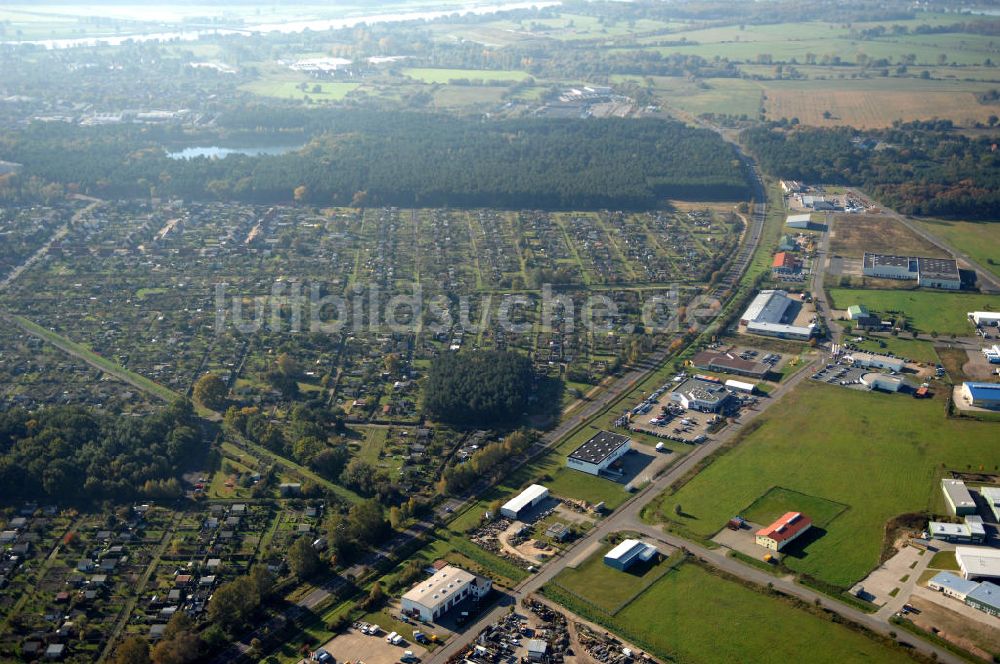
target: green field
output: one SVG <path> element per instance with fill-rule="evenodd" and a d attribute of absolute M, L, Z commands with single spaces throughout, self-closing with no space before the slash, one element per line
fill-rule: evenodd
<path fill-rule="evenodd" d="M 288 80 L 264 78 L 245 85 L 241 88 L 256 95 L 282 99 L 292 99 L 301 100 L 307 98 L 316 101 L 341 101 L 351 92 L 359 87 L 359 83 L 339 82 L 326 82 L 318 83 L 308 82 L 307 90 L 303 90 L 299 87 L 303 80 Z M 319 85 L 321 92 L 314 92 L 314 85 Z"/>
<path fill-rule="evenodd" d="M 936 332 L 941 335 L 970 336 L 974 331 L 967 317 L 969 311 L 994 311 L 1000 309 L 1000 296 L 990 295 L 922 290 L 867 290 L 834 288 L 829 291 L 834 309 L 843 309 L 854 304 L 863 304 L 871 311 L 885 314 L 895 311 L 903 312 L 911 322 L 912 327 L 920 333 L 930 334 Z"/>
<path fill-rule="evenodd" d="M 1000 224 L 991 222 L 948 221 L 931 219 L 919 219 L 918 223 L 929 232 L 938 236 L 997 276 L 1000 276 Z"/>
<path fill-rule="evenodd" d="M 816 527 L 824 528 L 833 520 L 847 509 L 847 505 L 831 501 L 781 487 L 775 487 L 769 490 L 744 511 L 742 515 L 748 520 L 756 524 L 766 525 L 771 523 L 784 514 L 791 511 L 797 511 L 808 515 Z"/>
<path fill-rule="evenodd" d="M 886 353 L 890 352 L 899 357 L 918 362 L 935 364 L 939 362 L 939 358 L 931 342 L 895 337 L 880 338 L 874 339 L 869 339 L 853 344 L 866 351 Z"/>
<path fill-rule="evenodd" d="M 409 77 L 430 84 L 446 84 L 450 81 L 460 79 L 491 81 L 505 81 L 516 82 L 526 80 L 532 76 L 526 72 L 521 71 L 486 70 L 464 69 L 429 68 L 406 68 L 402 72 Z"/>
<path fill-rule="evenodd" d="M 805 551 L 786 556 L 784 563 L 797 572 L 805 573 L 846 588 L 879 564 L 884 525 L 900 514 L 927 511 L 941 513 L 945 510 L 937 481 L 946 468 L 993 467 L 1000 462 L 1000 449 L 996 445 L 996 424 L 945 419 L 943 399 L 915 400 L 895 395 L 859 392 L 821 384 L 804 383 L 766 414 L 760 426 L 736 447 L 718 457 L 674 495 L 663 495 L 645 514 L 652 521 L 668 521 L 673 528 L 700 538 L 712 537 L 734 515 L 776 486 L 849 506 Z M 685 517 L 673 516 L 676 504 L 681 504 Z"/>
<path fill-rule="evenodd" d="M 812 664 L 864 661 L 869 662 L 912 662 L 902 650 L 895 650 L 841 625 L 799 608 L 793 604 L 720 577 L 695 564 L 687 563 L 669 572 L 640 595 L 616 616 L 596 615 L 589 616 L 663 660 L 687 662 L 724 662 L 765 663 L 804 661 L 802 653 L 809 652 L 808 661 Z"/>
<path fill-rule="evenodd" d="M 614 613 L 627 602 L 637 595 L 670 568 L 671 562 L 663 560 L 647 564 L 638 563 L 627 572 L 621 572 L 604 564 L 604 555 L 614 547 L 609 544 L 602 547 L 576 568 L 567 567 L 553 579 L 553 583 L 610 613 Z"/>

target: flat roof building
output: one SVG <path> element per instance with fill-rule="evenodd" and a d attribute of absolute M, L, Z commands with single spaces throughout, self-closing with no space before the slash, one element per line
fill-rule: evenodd
<path fill-rule="evenodd" d="M 810 227 L 811 214 L 803 214 L 789 215 L 786 219 L 786 225 L 791 228 L 802 229 L 809 229 Z"/>
<path fill-rule="evenodd" d="M 994 616 L 1000 616 L 1000 586 L 989 582 L 982 582 L 965 596 L 965 603 L 970 606 L 984 612 Z"/>
<path fill-rule="evenodd" d="M 996 518 L 1000 522 L 1000 488 L 994 487 L 981 487 L 978 492 L 986 502 Z"/>
<path fill-rule="evenodd" d="M 994 364 L 1000 364 L 1000 345 L 995 344 L 990 347 L 985 347 L 982 349 L 982 353 L 989 363 Z"/>
<path fill-rule="evenodd" d="M 951 513 L 957 516 L 962 516 L 976 513 L 976 505 L 964 482 L 961 480 L 945 478 L 941 480 L 942 489 L 946 502 Z"/>
<path fill-rule="evenodd" d="M 979 382 L 963 382 L 961 390 L 961 396 L 967 403 L 973 406 L 993 410 L 1000 409 L 1000 384 Z"/>
<path fill-rule="evenodd" d="M 879 390 L 887 392 L 898 392 L 905 385 L 903 378 L 899 376 L 894 376 L 876 372 L 863 374 L 859 382 L 873 390 Z"/>
<path fill-rule="evenodd" d="M 658 552 L 656 547 L 639 540 L 631 539 L 626 539 L 609 551 L 604 557 L 604 564 L 624 572 L 637 562 L 649 562 Z"/>
<path fill-rule="evenodd" d="M 411 615 L 415 614 L 428 621 L 434 621 L 468 597 L 479 599 L 490 591 L 492 582 L 453 565 L 446 565 L 437 571 L 429 578 L 419 583 L 401 597 L 401 607 L 403 612 Z"/>
<path fill-rule="evenodd" d="M 701 351 L 691 359 L 693 366 L 701 369 L 755 378 L 762 379 L 771 371 L 771 366 L 765 363 L 743 359 L 730 353 L 720 353 L 712 351 Z"/>
<path fill-rule="evenodd" d="M 811 526 L 811 519 L 799 512 L 787 512 L 772 524 L 757 531 L 755 539 L 757 544 L 771 550 L 779 551 L 792 541 L 796 539 L 809 530 Z"/>
<path fill-rule="evenodd" d="M 953 290 L 961 289 L 961 278 L 957 263 L 954 259 L 903 256 L 865 252 L 863 259 L 863 275 L 871 277 L 904 280 L 917 280 L 920 286 Z"/>
<path fill-rule="evenodd" d="M 523 512 L 528 509 L 535 506 L 549 495 L 549 490 L 544 486 L 537 484 L 533 484 L 511 499 L 501 507 L 500 512 L 502 516 L 513 519 L 518 519 Z"/>
<path fill-rule="evenodd" d="M 725 381 L 725 387 L 726 387 L 732 390 L 753 394 L 756 390 L 756 385 L 752 383 L 730 379 Z"/>
<path fill-rule="evenodd" d="M 723 384 L 695 378 L 689 378 L 671 392 L 670 400 L 686 409 L 715 413 L 724 409 L 731 400 L 732 396 Z"/>
<path fill-rule="evenodd" d="M 989 579 L 1000 578 L 1000 549 L 978 546 L 956 546 L 955 555 L 963 577 L 970 580 Z"/>
<path fill-rule="evenodd" d="M 967 580 L 951 572 L 940 572 L 928 581 L 928 587 L 933 590 L 941 592 L 946 595 L 964 602 L 967 594 L 980 585 L 978 582 Z"/>
<path fill-rule="evenodd" d="M 1000 312 L 975 311 L 967 313 L 969 317 L 977 326 L 986 325 L 991 325 L 993 326 L 1000 325 Z"/>
<path fill-rule="evenodd" d="M 807 340 L 812 336 L 813 326 L 796 326 L 785 322 L 786 317 L 791 318 L 789 311 L 792 307 L 793 301 L 785 290 L 763 290 L 755 297 L 742 315 L 740 323 L 745 326 L 748 333 L 781 338 Z"/>
<path fill-rule="evenodd" d="M 628 436 L 606 431 L 600 431 L 570 454 L 567 459 L 567 467 L 594 475 L 598 475 L 605 471 L 616 461 L 626 454 L 630 449 L 631 440 Z"/>
<path fill-rule="evenodd" d="M 982 544 L 985 540 L 986 535 L 982 517 L 974 515 L 967 515 L 962 523 L 957 523 L 930 521 L 928 525 L 929 536 L 933 539 L 961 544 Z"/>

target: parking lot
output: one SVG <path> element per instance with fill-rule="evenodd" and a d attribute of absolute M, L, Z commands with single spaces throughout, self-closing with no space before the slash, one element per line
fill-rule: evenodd
<path fill-rule="evenodd" d="M 324 650 L 334 657 L 338 663 L 351 662 L 358 664 L 397 664 L 407 650 L 412 651 L 415 657 L 419 659 L 425 659 L 428 650 L 418 644 L 405 641 L 399 646 L 392 645 L 386 641 L 386 634 L 384 630 L 378 635 L 367 635 L 352 627 L 322 646 Z"/>
<path fill-rule="evenodd" d="M 811 376 L 811 379 L 826 383 L 859 389 L 868 390 L 868 387 L 861 383 L 861 377 L 873 369 L 853 367 L 837 364 L 828 364 Z"/>

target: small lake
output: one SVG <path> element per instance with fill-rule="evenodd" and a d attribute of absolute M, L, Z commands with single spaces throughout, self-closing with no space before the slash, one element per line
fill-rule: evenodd
<path fill-rule="evenodd" d="M 167 151 L 167 157 L 173 159 L 187 160 L 202 157 L 214 159 L 224 158 L 232 154 L 237 154 L 249 156 L 278 155 L 284 154 L 301 149 L 303 145 L 293 146 L 275 146 L 241 147 L 203 146 L 190 147 L 175 151 Z"/>

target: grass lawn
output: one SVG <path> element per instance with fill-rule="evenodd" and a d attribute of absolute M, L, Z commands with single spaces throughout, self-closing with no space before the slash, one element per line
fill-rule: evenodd
<path fill-rule="evenodd" d="M 318 83 L 304 79 L 287 80 L 283 79 L 276 80 L 264 78 L 242 86 L 243 89 L 256 95 L 282 99 L 290 99 L 303 100 L 306 96 L 315 101 L 339 101 L 343 99 L 351 92 L 359 87 L 359 83 L 341 82 L 324 82 Z M 299 86 L 302 82 L 306 82 L 309 86 L 304 92 Z M 314 92 L 314 85 L 320 85 L 320 92 Z"/>
<path fill-rule="evenodd" d="M 658 580 L 616 616 L 597 618 L 612 630 L 648 649 L 662 660 L 690 662 L 726 662 L 761 663 L 802 661 L 802 653 L 810 652 L 808 661 L 815 664 L 855 661 L 878 662 L 904 662 L 911 661 L 902 650 L 894 650 L 848 628 L 801 609 L 790 603 L 718 576 L 695 564 L 683 564 Z"/>
<path fill-rule="evenodd" d="M 760 425 L 732 450 L 722 454 L 674 495 L 665 494 L 647 510 L 646 517 L 706 539 L 722 528 L 730 517 L 776 486 L 850 506 L 800 552 L 793 551 L 783 560 L 788 567 L 846 588 L 879 564 L 885 522 L 900 514 L 927 511 L 941 513 L 945 510 L 937 482 L 945 469 L 1000 463 L 1000 449 L 996 445 L 996 425 L 989 423 L 945 419 L 942 394 L 932 400 L 914 400 L 895 395 L 859 392 L 816 383 L 803 383 L 763 417 Z M 674 507 L 679 503 L 687 517 L 675 518 Z"/>
<path fill-rule="evenodd" d="M 894 311 L 901 311 L 910 319 L 912 326 L 921 333 L 936 333 L 944 335 L 970 336 L 974 330 L 967 317 L 967 311 L 994 311 L 1000 308 L 1000 296 L 971 293 L 931 291 L 927 290 L 870 290 L 833 288 L 829 291 L 835 309 L 844 309 L 851 304 L 863 304 L 871 311 L 885 314 Z"/>
<path fill-rule="evenodd" d="M 446 84 L 452 80 L 461 79 L 491 81 L 507 81 L 516 82 L 531 78 L 530 74 L 524 71 L 479 70 L 471 69 L 425 68 L 405 68 L 402 73 L 411 78 L 430 84 Z"/>
<path fill-rule="evenodd" d="M 995 275 L 1000 276 L 1000 226 L 996 223 L 982 222 L 949 221 L 930 219 L 917 219 L 918 223 L 929 232 L 943 239 L 957 250 L 966 254 Z"/>
<path fill-rule="evenodd" d="M 935 364 L 939 362 L 939 357 L 932 343 L 918 340 L 908 339 L 901 337 L 889 337 L 885 338 L 872 338 L 855 344 L 863 350 L 874 352 L 891 352 L 897 356 L 916 362 L 931 363 Z"/>
<path fill-rule="evenodd" d="M 604 565 L 604 555 L 613 548 L 610 544 L 602 547 L 576 568 L 567 567 L 553 579 L 553 583 L 595 605 L 611 613 L 615 613 L 624 604 L 637 595 L 666 571 L 670 565 L 665 559 L 652 563 L 638 563 L 625 573 Z"/>
<path fill-rule="evenodd" d="M 809 516 L 816 527 L 824 528 L 834 519 L 847 509 L 847 505 L 830 501 L 822 498 L 780 487 L 774 487 L 754 502 L 742 515 L 751 522 L 764 525 L 774 522 L 777 518 L 790 511 L 799 511 Z"/>
<path fill-rule="evenodd" d="M 935 553 L 928 565 L 929 568 L 940 570 L 957 571 L 960 569 L 954 551 L 940 551 Z"/>

